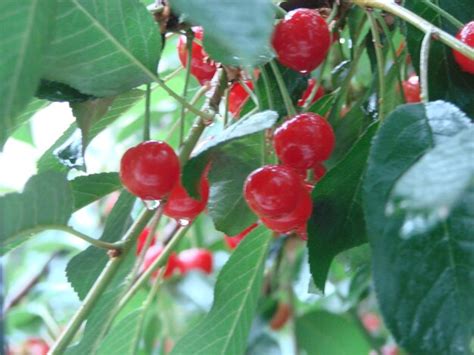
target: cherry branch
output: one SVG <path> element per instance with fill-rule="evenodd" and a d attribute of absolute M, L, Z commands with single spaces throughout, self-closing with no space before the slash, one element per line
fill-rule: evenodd
<path fill-rule="evenodd" d="M 459 52 L 474 61 L 474 49 L 462 42 L 458 40 L 450 34 L 435 26 L 428 21 L 409 10 L 397 4 L 393 1 L 381 0 L 352 0 L 353 3 L 364 8 L 375 8 L 383 10 L 399 17 L 425 33 L 432 32 L 433 36 L 449 47 Z"/>

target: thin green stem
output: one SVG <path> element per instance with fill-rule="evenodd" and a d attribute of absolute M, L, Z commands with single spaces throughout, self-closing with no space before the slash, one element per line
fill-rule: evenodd
<path fill-rule="evenodd" d="M 191 224 L 187 225 L 186 227 L 182 227 L 178 224 L 174 230 L 170 234 L 171 238 L 169 242 L 163 250 L 163 252 L 153 262 L 139 277 L 133 284 L 126 294 L 121 300 L 117 308 L 117 311 L 123 308 L 128 302 L 145 283 L 155 271 L 164 266 L 168 260 L 169 256 L 174 249 L 184 236 L 190 228 Z"/>
<path fill-rule="evenodd" d="M 403 69 L 400 63 L 400 59 L 405 57 L 401 55 L 397 57 L 397 52 L 393 43 L 392 39 L 390 35 L 390 31 L 386 23 L 382 17 L 379 12 L 374 12 L 374 16 L 375 16 L 385 35 L 389 44 L 390 51 L 393 58 L 394 64 L 397 68 L 397 79 L 399 88 L 402 88 L 403 74 Z M 405 102 L 405 98 L 404 91 L 400 89 L 400 95 L 402 95 L 403 102 Z"/>
<path fill-rule="evenodd" d="M 381 122 L 384 118 L 385 108 L 385 60 L 383 51 L 383 47 L 381 41 L 380 36 L 375 18 L 371 12 L 367 10 L 367 15 L 369 19 L 371 27 L 377 62 L 378 78 L 378 116 Z"/>
<path fill-rule="evenodd" d="M 122 246 L 123 246 L 121 242 L 111 243 L 107 242 L 97 239 L 95 239 L 69 226 L 63 225 L 46 225 L 39 228 L 32 228 L 28 230 L 23 231 L 20 235 L 31 235 L 36 234 L 42 232 L 46 230 L 53 230 L 65 232 L 81 239 L 96 247 L 107 250 L 121 250 Z"/>
<path fill-rule="evenodd" d="M 276 18 L 280 19 L 286 17 L 284 16 L 288 13 L 285 10 L 276 4 L 273 4 L 274 10 L 275 10 Z"/>
<path fill-rule="evenodd" d="M 321 67 L 319 79 L 316 84 L 313 88 L 310 94 L 304 103 L 302 110 L 302 112 L 307 112 L 311 106 L 311 103 L 316 95 L 316 94 L 320 87 L 323 79 L 324 72 L 326 69 L 328 61 L 329 61 L 330 53 L 328 53 Z"/>
<path fill-rule="evenodd" d="M 375 8 L 383 10 L 401 18 L 405 21 L 408 22 L 420 30 L 426 33 L 427 32 L 432 31 L 434 36 L 447 46 L 459 52 L 470 59 L 474 61 L 474 48 L 473 48 L 458 40 L 454 37 L 441 29 L 435 26 L 428 21 L 417 15 L 411 11 L 399 5 L 392 1 L 380 0 L 352 0 L 353 3 L 362 7 Z"/>
<path fill-rule="evenodd" d="M 261 65 L 260 70 L 260 72 L 262 76 L 263 80 L 269 108 L 270 110 L 274 110 L 275 105 L 274 104 L 272 92 L 271 93 L 270 79 L 265 67 Z"/>
<path fill-rule="evenodd" d="M 239 80 L 239 83 L 245 91 L 249 96 L 254 103 L 259 107 L 261 106 L 260 101 L 259 95 L 256 95 L 257 89 L 256 81 L 254 81 L 255 92 L 248 86 L 244 80 Z"/>
<path fill-rule="evenodd" d="M 229 88 L 226 90 L 225 97 L 225 109 L 224 113 L 223 122 L 224 128 L 226 128 L 228 124 L 229 116 L 229 101 L 231 88 Z"/>
<path fill-rule="evenodd" d="M 422 43 L 420 53 L 420 81 L 421 91 L 420 95 L 422 102 L 429 102 L 429 83 L 428 79 L 429 73 L 429 57 L 432 34 L 431 32 L 427 32 L 424 37 Z"/>
<path fill-rule="evenodd" d="M 464 25 L 463 23 L 440 7 L 429 0 L 418 0 L 421 2 L 425 5 L 430 8 L 450 22 L 453 25 L 459 29 L 463 27 Z"/>
<path fill-rule="evenodd" d="M 107 287 L 113 278 L 124 259 L 121 255 L 126 254 L 132 246 L 131 241 L 137 238 L 139 234 L 153 216 L 154 211 L 144 210 L 125 234 L 121 240 L 125 244 L 122 253 L 111 257 L 109 261 L 87 295 L 84 301 L 67 326 L 62 334 L 58 339 L 51 350 L 51 355 L 62 354 L 73 339 L 79 329 L 94 307 L 96 303 Z"/>
<path fill-rule="evenodd" d="M 181 66 L 179 66 L 169 74 L 162 79 L 164 83 L 172 79 L 178 75 L 184 68 Z"/>
<path fill-rule="evenodd" d="M 271 62 L 270 60 L 270 65 L 274 74 L 275 77 L 286 108 L 287 114 L 291 116 L 296 115 L 296 111 L 289 94 L 285 84 L 283 78 L 275 61 L 276 60 L 272 60 Z"/>
<path fill-rule="evenodd" d="M 150 112 L 151 92 L 151 84 L 147 84 L 146 86 L 145 107 L 144 123 L 143 132 L 143 140 L 146 141 L 150 140 L 150 121 L 151 123 L 150 116 Z"/>
<path fill-rule="evenodd" d="M 191 68 L 192 56 L 192 49 L 194 36 L 194 32 L 190 29 L 186 34 L 186 47 L 187 51 L 186 72 L 185 79 L 182 96 L 186 101 L 187 97 L 187 93 L 190 81 Z M 180 119 L 180 124 L 179 145 L 181 146 L 183 143 L 185 127 L 185 120 L 186 108 L 183 104 L 181 107 Z"/>

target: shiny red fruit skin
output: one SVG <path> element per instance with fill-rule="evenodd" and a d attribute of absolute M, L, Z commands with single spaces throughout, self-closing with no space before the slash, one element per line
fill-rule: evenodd
<path fill-rule="evenodd" d="M 246 236 L 254 229 L 259 225 L 255 223 L 254 223 L 235 236 L 230 236 L 224 235 L 224 239 L 229 248 L 234 250 L 241 241 Z"/>
<path fill-rule="evenodd" d="M 231 85 L 229 96 L 229 112 L 235 117 L 239 116 L 240 111 L 248 99 L 249 95 L 242 85 L 237 82 Z M 245 84 L 251 89 L 253 89 L 253 83 L 250 81 L 246 81 Z"/>
<path fill-rule="evenodd" d="M 275 131 L 273 141 L 276 153 L 282 163 L 297 169 L 309 169 L 317 163 L 328 159 L 333 151 L 335 143 L 335 136 L 331 125 L 322 117 L 313 113 L 303 113 L 292 117 L 292 118 L 284 123 Z"/>
<path fill-rule="evenodd" d="M 419 77 L 415 75 L 411 75 L 408 79 L 408 80 L 402 82 L 403 90 L 405 97 L 407 103 L 417 103 L 421 101 L 420 94 L 420 88 Z"/>
<path fill-rule="evenodd" d="M 126 151 L 121 160 L 120 171 L 120 177 L 124 186 L 133 194 L 144 200 L 159 200 L 168 195 L 179 180 L 180 170 L 180 162 L 175 152 L 167 143 L 160 141 L 146 141 Z"/>
<path fill-rule="evenodd" d="M 317 68 L 324 60 L 331 44 L 330 35 L 326 21 L 316 12 L 310 9 L 297 9 L 287 13 L 284 19 L 276 25 L 273 35 L 272 44 L 276 52 L 279 61 L 284 65 L 294 70 L 304 73 L 310 72 Z"/>
<path fill-rule="evenodd" d="M 181 219 L 190 221 L 197 217 L 206 207 L 209 196 L 209 183 L 207 177 L 202 177 L 200 181 L 200 200 L 198 200 L 191 198 L 181 183 L 176 184 L 172 191 L 164 208 L 164 214 L 169 217 L 179 220 Z"/>
<path fill-rule="evenodd" d="M 247 178 L 244 185 L 244 198 L 251 209 L 258 215 L 272 218 L 281 216 L 287 214 L 295 209 L 299 201 L 300 192 L 304 190 L 302 177 L 293 169 L 279 165 L 267 165 L 252 172 Z"/>
<path fill-rule="evenodd" d="M 191 70 L 191 74 L 198 80 L 201 85 L 203 85 L 207 82 L 211 81 L 217 69 L 215 62 L 211 60 L 200 44 L 193 42 L 192 49 Z M 178 52 L 178 56 L 183 67 L 186 68 L 187 60 L 187 50 L 186 45 L 187 39 L 185 35 L 180 35 L 177 46 Z M 195 38 L 202 41 L 203 37 L 203 29 L 200 27 L 193 27 Z"/>
<path fill-rule="evenodd" d="M 462 29 L 457 33 L 456 38 L 470 47 L 474 47 L 474 21 L 472 21 L 464 25 Z M 457 51 L 453 50 L 453 54 L 456 61 L 462 70 L 470 74 L 474 74 L 474 60 L 472 60 Z"/>
<path fill-rule="evenodd" d="M 316 163 L 313 167 L 312 169 L 313 173 L 314 181 L 318 182 L 319 181 L 323 178 L 326 173 L 326 169 L 324 165 L 321 163 Z"/>
<path fill-rule="evenodd" d="M 192 270 L 199 270 L 207 274 L 212 273 L 213 267 L 213 258 L 212 254 L 209 250 L 196 248 L 192 248 L 183 251 L 178 254 L 178 259 L 180 266 L 181 272 L 184 274 Z"/>
<path fill-rule="evenodd" d="M 136 253 L 137 257 L 141 252 L 145 244 L 150 232 L 150 230 L 149 228 L 145 228 L 139 236 L 137 242 L 137 246 Z M 155 236 L 153 236 L 150 245 L 150 247 L 156 243 L 156 239 Z"/>
<path fill-rule="evenodd" d="M 37 338 L 30 338 L 26 342 L 25 341 L 24 348 L 29 355 L 47 355 L 47 354 L 49 350 L 49 346 L 43 339 Z"/>
<path fill-rule="evenodd" d="M 312 78 L 308 80 L 308 86 L 302 96 L 299 100 L 297 104 L 299 107 L 303 107 L 310 95 L 317 82 L 316 81 L 316 80 Z M 315 95 L 311 101 L 310 104 L 311 105 L 313 104 L 323 96 L 325 95 L 324 87 L 320 86 L 319 86 L 315 94 Z"/>
<path fill-rule="evenodd" d="M 152 245 L 146 252 L 144 260 L 141 271 L 142 272 L 146 271 L 152 264 L 161 254 L 164 248 L 160 245 Z M 172 253 L 169 257 L 168 261 L 166 265 L 165 271 L 163 276 L 165 279 L 170 277 L 174 274 L 176 270 L 180 271 L 181 266 L 177 257 L 176 253 Z M 152 278 L 156 278 L 160 271 L 159 269 L 152 273 Z"/>
<path fill-rule="evenodd" d="M 276 218 L 262 217 L 261 218 L 262 223 L 270 229 L 276 232 L 281 233 L 287 233 L 300 230 L 307 222 L 311 215 L 312 209 L 312 201 L 311 197 L 307 191 L 300 192 L 300 199 L 295 209 L 289 213 L 281 217 Z"/>

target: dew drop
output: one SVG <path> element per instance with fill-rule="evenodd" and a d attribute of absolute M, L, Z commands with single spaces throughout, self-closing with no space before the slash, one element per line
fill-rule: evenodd
<path fill-rule="evenodd" d="M 176 221 L 178 222 L 177 223 L 182 227 L 186 227 L 185 226 L 189 225 L 190 221 L 191 220 L 185 219 L 180 219 Z"/>
<path fill-rule="evenodd" d="M 160 206 L 161 202 L 161 200 L 143 199 L 145 200 L 142 200 L 145 205 L 145 207 L 149 210 L 155 210 Z"/>

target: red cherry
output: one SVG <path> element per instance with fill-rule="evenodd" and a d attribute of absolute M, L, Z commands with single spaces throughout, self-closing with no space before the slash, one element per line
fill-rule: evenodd
<path fill-rule="evenodd" d="M 49 346 L 43 339 L 39 338 L 30 338 L 25 342 L 24 347 L 25 350 L 28 355 L 47 355 L 47 354 L 49 350 Z"/>
<path fill-rule="evenodd" d="M 392 344 L 387 344 L 389 345 L 384 345 L 382 348 L 382 355 L 400 355 L 400 351 L 398 347 L 396 345 Z"/>
<path fill-rule="evenodd" d="M 474 21 L 471 21 L 462 27 L 460 31 L 457 33 L 456 38 L 470 47 L 474 47 Z M 457 51 L 453 50 L 454 57 L 456 61 L 462 70 L 471 74 L 474 74 L 474 60 L 470 59 Z"/>
<path fill-rule="evenodd" d="M 145 228 L 139 236 L 137 242 L 137 243 L 136 255 L 139 255 L 145 245 L 145 244 L 150 232 L 150 230 L 149 228 Z M 150 246 L 154 245 L 156 243 L 156 239 L 154 235 L 151 241 Z"/>
<path fill-rule="evenodd" d="M 207 177 L 203 176 L 200 181 L 200 199 L 198 200 L 191 198 L 183 186 L 179 183 L 175 185 L 164 208 L 164 214 L 169 217 L 179 220 L 181 219 L 191 221 L 201 213 L 205 208 L 207 204 L 209 196 L 209 183 Z"/>
<path fill-rule="evenodd" d="M 289 213 L 295 209 L 299 200 L 300 193 L 304 190 L 302 177 L 294 170 L 285 166 L 275 165 L 267 165 L 256 170 L 249 175 L 246 180 L 244 186 L 244 198 L 251 209 L 259 216 L 274 217 L 278 217 Z"/>
<path fill-rule="evenodd" d="M 205 249 L 194 248 L 183 251 L 179 253 L 178 258 L 180 265 L 182 273 L 184 274 L 192 270 L 199 270 L 207 274 L 212 273 L 213 267 L 213 257 L 211 252 Z"/>
<path fill-rule="evenodd" d="M 192 49 L 191 70 L 191 74 L 196 77 L 196 78 L 202 86 L 207 82 L 211 81 L 217 69 L 215 62 L 211 60 L 200 44 L 193 42 Z M 187 38 L 184 34 L 179 38 L 177 46 L 179 59 L 183 67 L 186 68 L 187 60 L 187 50 L 186 46 Z M 193 27 L 195 38 L 202 41 L 203 37 L 203 29 L 200 27 Z"/>
<path fill-rule="evenodd" d="M 266 225 L 270 229 L 276 232 L 281 233 L 287 233 L 298 230 L 307 222 L 311 215 L 312 209 L 312 201 L 310 196 L 307 191 L 303 191 L 299 193 L 299 198 L 298 205 L 289 213 L 277 218 L 265 217 L 262 216 L 261 219 L 262 223 Z"/>
<path fill-rule="evenodd" d="M 225 242 L 226 242 L 230 249 L 235 249 L 242 239 L 246 236 L 254 229 L 259 225 L 255 223 L 254 223 L 235 236 L 229 236 L 225 235 L 224 238 Z"/>
<path fill-rule="evenodd" d="M 369 332 L 374 333 L 378 332 L 380 330 L 381 324 L 380 318 L 379 318 L 377 314 L 370 312 L 369 312 L 362 315 L 362 322 L 364 326 Z"/>
<path fill-rule="evenodd" d="M 146 271 L 161 254 L 163 251 L 164 247 L 160 245 L 152 245 L 146 252 L 144 260 L 141 271 L 142 272 Z M 180 270 L 181 266 L 176 254 L 173 252 L 169 257 L 166 266 L 164 274 L 165 279 L 170 277 L 174 274 L 176 270 Z M 160 269 L 152 273 L 152 278 L 156 278 L 158 276 Z"/>
<path fill-rule="evenodd" d="M 249 95 L 242 85 L 237 82 L 231 86 L 229 94 L 229 112 L 235 117 L 239 116 L 240 111 L 246 102 L 249 97 Z M 245 84 L 251 89 L 253 89 L 253 85 L 252 81 L 245 81 Z"/>
<path fill-rule="evenodd" d="M 309 72 L 317 68 L 322 62 L 326 56 L 330 46 L 330 34 L 326 21 L 314 10 L 301 8 L 287 13 L 284 19 L 276 25 L 273 35 L 272 43 L 277 55 L 278 59 L 283 65 L 300 72 Z"/>
<path fill-rule="evenodd" d="M 312 168 L 314 179 L 316 182 L 322 179 L 326 173 L 326 169 L 324 165 L 321 163 L 316 163 L 314 167 Z"/>
<path fill-rule="evenodd" d="M 403 90 L 405 97 L 407 103 L 417 103 L 421 101 L 420 94 L 420 90 L 419 77 L 415 75 L 411 75 L 408 79 L 408 80 L 402 82 Z"/>
<path fill-rule="evenodd" d="M 167 143 L 160 141 L 147 141 L 127 150 L 121 160 L 120 173 L 120 177 L 125 187 L 133 194 L 144 200 L 159 200 L 168 195 L 179 180 L 180 168 L 180 162 L 175 152 Z"/>
<path fill-rule="evenodd" d="M 329 158 L 333 150 L 335 143 L 335 136 L 331 125 L 322 117 L 313 113 L 303 113 L 295 116 L 281 125 L 275 132 L 273 142 L 276 153 L 282 162 L 287 165 L 299 169 L 309 169 L 317 163 L 325 160 Z"/>
<path fill-rule="evenodd" d="M 298 102 L 297 104 L 299 107 L 303 107 L 317 83 L 315 79 L 312 78 L 308 80 L 308 86 L 301 98 Z M 323 87 L 319 86 L 314 97 L 313 98 L 310 103 L 310 105 L 314 103 L 323 96 L 324 96 L 325 92 Z"/>

